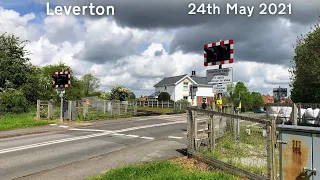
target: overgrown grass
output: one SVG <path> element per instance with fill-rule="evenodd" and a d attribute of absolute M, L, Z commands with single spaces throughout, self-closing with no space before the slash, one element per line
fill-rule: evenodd
<path fill-rule="evenodd" d="M 208 156 L 232 164 L 236 166 L 257 174 L 264 175 L 267 173 L 267 170 L 266 138 L 262 136 L 261 130 L 254 128 L 249 128 L 251 131 L 251 135 L 248 135 L 245 130 L 245 127 L 241 127 L 240 136 L 240 143 L 234 142 L 233 132 L 227 132 L 221 139 L 217 140 L 215 148 L 213 151 L 209 151 L 205 148 L 201 149 L 202 152 Z"/>
<path fill-rule="evenodd" d="M 146 164 L 123 167 L 118 169 L 111 170 L 106 173 L 96 177 L 87 180 L 200 180 L 198 179 L 205 180 L 230 180 L 239 179 L 231 175 L 220 172 L 204 171 L 197 169 L 192 169 L 184 168 L 179 164 L 168 161 L 160 161 Z"/>
<path fill-rule="evenodd" d="M 120 118 L 127 118 L 134 117 L 134 114 L 124 114 L 118 115 L 120 114 L 115 114 L 99 112 L 88 112 L 85 119 L 82 118 L 82 115 L 81 115 L 77 117 L 77 121 L 85 121 L 102 120 L 117 119 Z"/>
<path fill-rule="evenodd" d="M 8 114 L 1 116 L 0 117 L 0 131 L 16 129 L 29 127 L 38 126 L 44 125 L 52 123 L 52 122 L 49 121 L 37 120 L 34 119 L 35 115 L 34 113 L 25 113 L 21 114 Z"/>
<path fill-rule="evenodd" d="M 152 112 L 164 114 L 169 113 L 182 113 L 186 111 L 182 109 L 183 110 L 171 108 L 165 108 L 149 107 L 137 107 L 137 110 L 147 111 L 151 111 Z"/>

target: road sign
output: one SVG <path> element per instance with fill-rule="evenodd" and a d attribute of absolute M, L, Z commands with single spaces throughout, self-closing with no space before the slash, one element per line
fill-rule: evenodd
<path fill-rule="evenodd" d="M 226 93 L 227 91 L 227 84 L 214 84 L 213 87 L 213 93 Z"/>
<path fill-rule="evenodd" d="M 286 97 L 287 95 L 287 88 L 282 88 L 278 87 L 280 88 L 274 88 L 273 91 L 274 96 L 279 97 L 279 96 L 282 97 Z"/>
<path fill-rule="evenodd" d="M 216 69 L 207 70 L 206 77 L 207 75 L 207 83 L 210 84 L 227 83 L 232 83 L 233 81 L 233 70 L 230 66 L 230 68 Z"/>
<path fill-rule="evenodd" d="M 227 41 L 213 42 L 215 43 L 205 44 L 204 47 L 204 66 L 210 66 L 226 64 L 230 64 L 234 62 L 234 41 L 232 40 L 225 40 Z"/>

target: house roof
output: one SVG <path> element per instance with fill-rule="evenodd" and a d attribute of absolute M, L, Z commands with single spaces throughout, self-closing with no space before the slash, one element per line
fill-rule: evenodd
<path fill-rule="evenodd" d="M 154 86 L 154 87 L 158 87 L 171 85 L 175 85 L 175 83 L 179 82 L 182 78 L 186 77 L 186 76 L 190 78 L 198 84 L 203 85 L 208 85 L 207 82 L 207 81 L 206 77 L 193 76 L 189 76 L 186 74 L 178 76 L 167 77 L 163 79 L 155 85 Z"/>

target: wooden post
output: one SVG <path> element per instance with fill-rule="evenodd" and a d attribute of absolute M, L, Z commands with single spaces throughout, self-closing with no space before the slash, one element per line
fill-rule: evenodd
<path fill-rule="evenodd" d="M 52 119 L 52 102 L 50 101 L 48 101 L 48 110 L 47 119 L 50 120 Z"/>
<path fill-rule="evenodd" d="M 168 101 L 168 108 L 170 108 L 170 101 Z"/>
<path fill-rule="evenodd" d="M 162 101 L 162 109 L 163 107 L 163 99 Z"/>
<path fill-rule="evenodd" d="M 120 103 L 122 102 L 118 101 L 118 107 L 119 115 L 121 115 L 121 104 Z"/>
<path fill-rule="evenodd" d="M 291 118 L 292 125 L 297 126 L 297 121 L 298 119 L 297 115 L 298 117 L 298 109 L 295 103 L 293 103 L 292 106 L 292 118 L 291 116 L 292 120 Z"/>
<path fill-rule="evenodd" d="M 134 115 L 137 115 L 137 104 L 138 103 L 134 102 Z"/>
<path fill-rule="evenodd" d="M 146 102 L 148 103 L 147 107 L 149 107 L 149 101 Z"/>
<path fill-rule="evenodd" d="M 72 121 L 72 101 L 68 101 L 68 115 L 69 121 Z"/>
<path fill-rule="evenodd" d="M 110 111 L 112 117 L 113 114 L 113 109 L 114 103 L 113 102 L 115 101 L 111 101 L 111 106 Z"/>
<path fill-rule="evenodd" d="M 106 113 L 107 109 L 107 104 L 106 100 L 103 101 L 104 105 L 103 107 L 104 115 Z"/>
<path fill-rule="evenodd" d="M 83 120 L 87 119 L 86 118 L 86 110 L 87 112 L 86 108 L 87 104 L 86 106 L 86 102 L 83 102 Z"/>
<path fill-rule="evenodd" d="M 39 100 L 37 100 L 37 108 L 36 119 L 39 120 L 40 120 L 40 109 L 41 101 Z"/>
<path fill-rule="evenodd" d="M 267 156 L 268 174 L 268 179 L 272 180 L 276 180 L 277 178 L 277 172 L 276 163 L 275 152 L 276 134 L 276 124 L 274 119 L 270 120 L 272 121 L 270 125 L 267 126 Z"/>
<path fill-rule="evenodd" d="M 302 104 L 298 103 L 298 114 L 299 122 L 297 123 L 301 123 L 302 122 L 302 118 L 301 115 L 302 117 L 301 112 L 301 105 Z"/>
<path fill-rule="evenodd" d="M 193 115 L 194 127 L 194 150 L 196 150 L 197 152 L 198 148 L 198 141 L 197 143 L 198 135 L 197 137 L 198 134 L 197 121 L 196 117 L 197 119 L 197 113 L 195 110 Z"/>

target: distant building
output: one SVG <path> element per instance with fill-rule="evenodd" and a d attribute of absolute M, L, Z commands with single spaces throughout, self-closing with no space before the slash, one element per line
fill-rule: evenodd
<path fill-rule="evenodd" d="M 136 99 L 138 99 L 138 101 L 147 101 L 147 96 L 144 96 Z"/>
<path fill-rule="evenodd" d="M 185 99 L 192 103 L 192 99 L 190 93 L 190 86 L 197 86 L 197 89 L 196 94 L 194 98 L 194 103 L 193 105 L 201 106 L 202 102 L 204 101 L 208 103 L 213 101 L 214 94 L 212 89 L 212 85 L 207 84 L 207 80 L 206 77 L 202 77 L 196 76 L 195 72 L 194 70 L 190 76 L 186 74 L 184 75 L 169 77 L 167 77 L 161 80 L 161 81 L 154 85 L 155 89 L 155 93 L 151 94 L 153 95 L 148 96 L 148 99 L 157 99 L 157 94 L 158 96 L 160 92 L 165 92 L 169 93 L 172 101 L 177 101 L 183 99 Z"/>
<path fill-rule="evenodd" d="M 270 103 L 274 103 L 274 97 L 269 95 L 262 95 L 262 99 L 264 102 L 264 104 Z"/>

